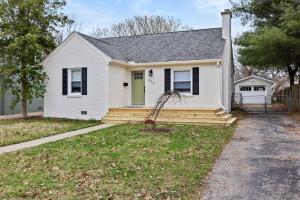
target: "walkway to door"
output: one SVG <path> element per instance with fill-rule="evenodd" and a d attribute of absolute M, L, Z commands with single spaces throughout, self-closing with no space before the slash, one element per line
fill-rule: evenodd
<path fill-rule="evenodd" d="M 210 176 L 206 187 L 204 190 L 203 200 L 213 200 L 226 199 L 235 200 L 246 199 L 257 200 L 261 199 L 268 200 L 300 199 L 300 123 L 294 121 L 286 115 L 272 114 L 267 115 L 252 115 L 240 121 L 239 122 L 234 138 L 225 148 L 220 158 L 216 163 Z"/>

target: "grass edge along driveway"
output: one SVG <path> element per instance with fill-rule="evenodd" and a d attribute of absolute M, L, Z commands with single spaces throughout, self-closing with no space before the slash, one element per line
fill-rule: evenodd
<path fill-rule="evenodd" d="M 4 146 L 18 143 L 32 140 L 44 137 L 58 134 L 76 130 L 100 124 L 100 122 L 95 120 L 84 121 L 84 120 L 59 119 L 49 118 L 31 118 L 26 120 L 20 119 L 0 120 L 0 147 Z"/>

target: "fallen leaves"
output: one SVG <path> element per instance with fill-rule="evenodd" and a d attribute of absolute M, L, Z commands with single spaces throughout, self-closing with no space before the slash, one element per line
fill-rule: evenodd
<path fill-rule="evenodd" d="M 0 199 L 62 199 L 66 198 L 73 199 L 111 199 L 115 200 L 122 199 L 135 199 L 140 200 L 165 199 L 188 199 L 195 191 L 212 166 L 213 160 L 220 151 L 232 133 L 232 129 L 203 128 L 187 125 L 174 126 L 175 133 L 169 134 L 141 134 L 141 126 L 135 125 L 121 125 L 79 137 L 70 138 L 66 140 L 52 143 L 31 149 L 1 156 L 0 163 Z M 15 188 L 20 188 L 20 191 L 14 192 Z"/>

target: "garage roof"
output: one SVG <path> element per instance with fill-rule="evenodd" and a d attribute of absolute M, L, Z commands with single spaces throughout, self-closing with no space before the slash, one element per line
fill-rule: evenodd
<path fill-rule="evenodd" d="M 234 84 L 236 84 L 244 81 L 250 79 L 255 78 L 253 79 L 258 79 L 263 81 L 268 82 L 272 84 L 275 82 L 273 81 L 272 80 L 261 77 L 254 75 L 250 75 L 252 76 L 249 76 L 245 78 L 235 81 Z"/>

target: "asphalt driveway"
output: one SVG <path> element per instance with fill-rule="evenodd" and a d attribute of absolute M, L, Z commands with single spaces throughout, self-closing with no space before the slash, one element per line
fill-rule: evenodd
<path fill-rule="evenodd" d="M 286 115 L 253 115 L 240 121 L 239 122 L 234 138 L 225 148 L 221 156 L 215 165 L 209 177 L 206 187 L 203 192 L 203 200 L 232 200 L 236 199 L 267 200 L 300 200 L 300 124 L 294 121 Z"/>

